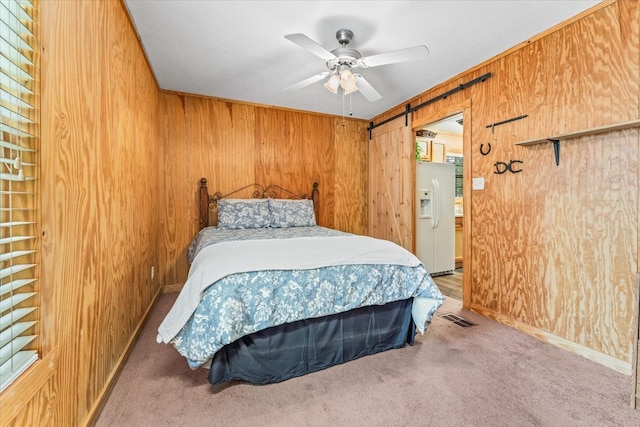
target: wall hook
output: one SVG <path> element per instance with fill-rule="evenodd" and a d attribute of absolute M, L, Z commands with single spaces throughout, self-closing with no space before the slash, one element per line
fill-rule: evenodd
<path fill-rule="evenodd" d="M 496 169 L 494 172 L 494 174 L 502 174 L 506 173 L 509 167 L 510 166 L 506 163 L 501 161 L 499 161 L 493 164 Z"/>
<path fill-rule="evenodd" d="M 508 170 L 513 173 L 517 173 L 522 172 L 522 170 L 521 168 L 517 169 L 515 169 L 513 165 L 517 163 L 519 164 L 523 164 L 524 163 L 520 160 L 510 160 L 510 162 L 508 165 Z"/>
<path fill-rule="evenodd" d="M 510 160 L 509 163 L 499 161 L 493 164 L 496 170 L 493 172 L 496 174 L 503 174 L 508 171 L 512 173 L 518 173 L 523 172 L 521 168 L 516 169 L 513 164 L 523 164 L 522 160 Z"/>
<path fill-rule="evenodd" d="M 482 142 L 480 145 L 480 153 L 484 156 L 488 155 L 490 153 L 491 149 L 491 144 L 489 143 L 487 144 L 488 146 L 486 153 L 483 148 L 484 144 Z"/>

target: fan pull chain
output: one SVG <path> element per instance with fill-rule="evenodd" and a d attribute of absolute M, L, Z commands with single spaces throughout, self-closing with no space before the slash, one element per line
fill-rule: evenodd
<path fill-rule="evenodd" d="M 353 115 L 352 110 L 352 95 L 350 92 L 349 97 L 350 104 L 349 109 L 349 116 L 351 117 Z"/>
<path fill-rule="evenodd" d="M 342 125 L 344 128 L 345 124 L 345 99 L 344 101 L 345 95 L 343 91 L 342 102 Z"/>
<path fill-rule="evenodd" d="M 346 125 L 345 118 L 345 99 L 344 99 L 346 96 L 343 91 L 342 102 L 342 119 L 343 119 L 342 123 L 343 127 Z M 349 97 L 349 114 L 350 118 L 353 114 L 352 109 L 352 95 L 350 92 Z"/>

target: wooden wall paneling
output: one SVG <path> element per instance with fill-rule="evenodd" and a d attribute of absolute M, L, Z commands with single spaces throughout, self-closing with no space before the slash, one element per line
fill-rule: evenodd
<path fill-rule="evenodd" d="M 366 195 L 361 190 L 365 183 L 366 159 L 362 154 L 366 148 L 366 122 L 356 120 L 345 120 L 344 128 L 339 129 L 336 123 L 340 120 L 334 117 L 177 94 L 161 94 L 160 115 L 163 119 L 163 144 L 165 148 L 163 201 L 166 221 L 162 258 L 165 289 L 177 290 L 186 279 L 189 266 L 185 252 L 197 231 L 197 191 L 200 178 L 207 177 L 210 191 L 220 191 L 224 194 L 254 182 L 262 185 L 277 184 L 297 192 L 310 192 L 314 181 L 319 181 L 320 201 L 319 224 L 354 232 L 362 231 L 366 216 Z M 236 197 L 252 197 L 249 191 Z"/>
<path fill-rule="evenodd" d="M 261 109 L 257 112 L 255 132 L 256 143 L 254 149 L 256 153 L 256 164 L 251 167 L 259 173 L 259 179 L 268 181 L 267 185 L 271 183 L 281 183 L 284 187 L 286 180 L 286 175 L 290 174 L 288 164 L 296 162 L 297 150 L 292 153 L 290 158 L 289 150 L 293 150 L 292 143 L 294 128 L 301 123 L 290 122 L 299 116 L 283 110 L 275 110 Z"/>
<path fill-rule="evenodd" d="M 415 243 L 413 227 L 416 192 L 415 185 L 416 168 L 415 170 L 415 138 L 411 124 L 411 115 L 408 116 L 408 125 L 403 128 L 400 152 L 400 173 L 401 185 L 399 197 L 400 219 L 400 232 L 404 240 L 404 247 L 410 251 L 415 252 Z"/>
<path fill-rule="evenodd" d="M 33 418 L 32 412 L 44 413 L 47 417 L 38 417 L 41 425 L 56 425 L 54 420 L 55 414 L 53 408 L 56 402 L 58 384 L 56 375 L 58 362 L 57 357 L 58 353 L 57 348 L 42 350 L 42 357 L 31 366 L 20 378 L 3 391 L 0 401 L 1 425 L 30 425 L 23 422 L 23 418 Z M 52 393 L 48 392 L 48 388 L 55 391 Z"/>
<path fill-rule="evenodd" d="M 531 75 L 531 70 L 525 66 L 528 55 L 526 47 L 496 61 L 496 74 L 500 83 L 499 91 L 501 102 L 498 117 L 493 118 L 489 123 L 527 115 L 522 119 L 501 125 L 492 130 L 485 128 L 495 139 L 496 152 L 491 152 L 489 156 L 479 156 L 477 161 L 485 163 L 485 168 L 491 171 L 486 175 L 492 182 L 491 188 L 495 195 L 494 200 L 503 202 L 495 206 L 496 229 L 492 233 L 497 234 L 495 244 L 500 246 L 500 251 L 493 260 L 492 268 L 499 266 L 503 269 L 499 276 L 499 311 L 515 318 L 530 319 L 535 317 L 534 313 L 545 309 L 545 301 L 536 288 L 530 285 L 537 280 L 531 276 L 537 273 L 537 268 L 539 248 L 537 237 L 542 231 L 543 223 L 529 221 L 529 216 L 534 215 L 541 202 L 535 192 L 528 188 L 531 184 L 528 178 L 537 162 L 535 157 L 521 147 L 514 147 L 513 143 L 527 134 L 533 118 L 528 113 L 528 93 L 530 81 L 535 81 L 536 77 Z M 513 159 L 524 162 L 519 165 L 523 172 L 515 173 L 496 174 L 495 161 L 510 163 Z M 543 53 L 551 56 L 555 55 L 551 49 Z M 501 259 L 510 259 L 508 263 L 502 263 Z"/>
<path fill-rule="evenodd" d="M 380 159 L 381 154 L 378 147 L 374 153 L 371 152 L 375 149 L 372 145 L 373 141 L 369 141 L 369 147 L 368 176 L 367 183 L 368 187 L 367 196 L 367 219 L 368 223 L 367 234 L 373 237 L 383 236 L 380 228 L 387 223 L 386 218 L 381 217 L 382 213 L 384 196 L 384 181 L 377 179 L 382 170 L 382 163 Z"/>
<path fill-rule="evenodd" d="M 629 361 L 631 309 L 625 302 L 632 301 L 633 270 L 637 259 L 637 248 L 634 242 L 622 236 L 637 235 L 637 223 L 632 212 L 637 201 L 635 175 L 638 157 L 637 144 L 629 144 L 629 139 L 611 135 L 604 138 L 590 137 L 565 144 L 566 157 L 562 177 L 556 178 L 570 182 L 572 187 L 567 191 L 550 189 L 542 210 L 543 220 L 554 226 L 541 237 L 548 254 L 545 261 L 545 274 L 542 287 L 549 290 L 548 311 L 545 329 L 561 337 L 570 336 L 574 342 L 623 360 Z M 624 150 L 627 159 L 611 164 L 617 150 Z M 625 191 L 615 190 L 621 185 L 628 187 Z M 621 172 L 613 172 L 612 167 Z"/>
<path fill-rule="evenodd" d="M 54 425 L 84 424 L 124 351 L 160 282 L 149 279 L 149 266 L 162 261 L 163 280 L 183 280 L 187 263 L 181 255 L 193 234 L 183 237 L 184 223 L 195 224 L 197 180 L 212 168 L 220 187 L 259 173 L 297 179 L 305 174 L 284 163 L 280 173 L 270 166 L 279 165 L 268 153 L 282 148 L 276 142 L 280 114 L 271 109 L 170 95 L 159 95 L 142 51 L 120 2 L 77 2 L 42 2 L 43 65 L 42 128 L 43 236 L 42 240 L 43 340 L 46 349 L 61 351 L 53 375 L 13 420 L 14 424 L 38 420 L 51 407 Z M 481 312 L 549 334 L 629 363 L 629 320 L 628 264 L 638 271 L 637 246 L 622 238 L 613 243 L 612 236 L 637 235 L 638 214 L 625 224 L 626 214 L 638 206 L 638 172 L 632 180 L 618 173 L 597 183 L 591 177 L 602 176 L 601 167 L 619 162 L 631 169 L 638 164 L 638 131 L 628 131 L 562 144 L 561 167 L 555 166 L 549 144 L 528 148 L 509 146 L 515 136 L 525 139 L 639 118 L 640 7 L 637 1 L 619 1 L 605 5 L 568 26 L 537 39 L 485 65 L 495 76 L 463 95 L 473 100 L 472 148 L 474 176 L 486 176 L 486 190 L 474 194 L 472 225 L 472 305 Z M 314 153 L 324 153 L 325 167 L 316 162 L 312 170 L 334 183 L 325 195 L 334 212 L 323 211 L 321 220 L 338 224 L 343 210 L 337 176 L 348 176 L 357 183 L 366 166 L 354 168 L 353 176 L 343 168 L 345 158 L 337 155 L 335 119 L 324 120 L 295 112 L 286 118 L 303 127 L 289 134 L 316 143 L 327 137 L 331 148 L 321 142 Z M 488 132 L 482 126 L 510 113 L 516 102 L 531 119 L 500 130 L 505 145 L 495 151 L 503 158 L 522 155 L 526 166 L 524 174 L 499 181 L 490 176 L 496 158 L 482 159 L 475 151 Z M 605 201 L 618 205 L 607 213 L 589 196 L 593 191 L 606 191 Z M 369 186 L 374 194 L 380 190 L 372 180 L 375 162 L 369 162 Z M 160 248 L 156 242 L 161 217 L 166 213 Z M 309 153 L 294 152 L 297 160 L 307 166 Z M 368 222 L 386 221 L 374 208 Z M 609 247 L 610 253 L 588 245 L 592 240 Z M 347 122 L 355 137 L 363 124 Z M 566 163 L 586 171 L 573 174 L 565 167 Z M 506 232 L 511 239 L 496 239 L 495 232 Z M 483 67 L 457 77 L 461 82 Z M 601 141 L 612 144 L 613 150 L 602 150 Z M 368 217 L 355 209 L 348 217 Z M 380 116 L 386 118 L 397 113 L 401 106 Z M 443 106 L 458 99 L 454 96 L 438 103 Z M 389 167 L 396 167 L 400 176 L 396 160 L 388 159 Z M 185 157 L 190 167 L 176 166 Z M 255 152 L 261 141 L 270 141 L 266 146 Z M 605 336 L 614 327 L 621 332 Z M 555 187 L 557 182 L 566 183 L 567 188 Z M 293 148 L 291 138 L 284 145 Z"/>
<path fill-rule="evenodd" d="M 257 142 L 256 149 L 260 159 L 253 166 L 261 181 L 265 181 L 267 184 L 278 183 L 284 187 L 296 186 L 303 186 L 305 190 L 310 184 L 301 182 L 304 169 L 297 166 L 304 164 L 303 146 L 305 142 L 302 128 L 304 119 L 298 113 L 281 110 L 260 109 L 258 113 L 255 132 Z M 314 150 L 313 146 L 308 148 Z"/>
<path fill-rule="evenodd" d="M 98 222 L 95 209 L 100 206 L 96 197 L 100 196 L 103 189 L 100 179 L 91 192 L 85 178 L 100 167 L 98 158 L 89 144 L 75 152 L 76 140 L 80 138 L 91 140 L 93 136 L 91 127 L 96 119 L 88 114 L 95 107 L 85 98 L 96 90 L 91 80 L 95 69 L 88 64 L 87 69 L 66 73 L 61 70 L 63 63 L 82 63 L 77 57 L 88 54 L 96 46 L 87 46 L 78 37 L 68 41 L 68 34 L 53 31 L 55 22 L 62 22 L 67 13 L 78 12 L 42 2 L 43 65 L 42 118 L 42 140 L 50 142 L 42 145 L 43 183 L 51 183 L 43 195 L 43 208 L 67 205 L 64 217 L 59 218 L 43 212 L 43 230 L 47 239 L 57 240 L 49 252 L 43 244 L 42 287 L 50 293 L 57 283 L 66 286 L 55 293 L 57 315 L 49 317 L 49 313 L 43 313 L 43 333 L 47 334 L 54 321 L 61 351 L 57 377 L 63 376 L 66 380 L 59 382 L 60 397 L 55 404 L 58 416 L 74 425 L 79 422 L 77 413 L 86 413 L 85 398 L 92 386 L 88 378 L 81 378 L 80 371 L 83 364 L 81 350 L 82 344 L 77 333 L 82 326 L 84 291 L 87 284 L 96 285 L 89 270 L 96 271 L 93 239 L 82 240 L 83 235 L 95 236 L 98 231 L 95 226 Z M 70 88 L 65 92 L 59 93 L 54 102 L 47 87 L 43 84 L 47 81 L 54 81 L 61 87 Z M 96 34 L 89 29 L 84 40 L 95 40 Z M 79 380 L 84 380 L 82 398 L 77 394 L 80 387 Z M 77 262 L 61 263 L 64 259 L 64 253 Z M 85 10 L 85 20 L 91 21 L 91 11 Z M 78 83 L 85 89 L 85 93 L 76 89 Z M 55 279 L 48 282 L 46 272 Z"/>
<path fill-rule="evenodd" d="M 633 304 L 634 308 L 633 348 L 632 371 L 630 389 L 630 404 L 632 408 L 637 409 L 640 407 L 640 337 L 640 269 L 636 276 L 635 292 Z"/>
<path fill-rule="evenodd" d="M 297 171 L 292 174 L 293 179 L 292 184 L 296 181 L 303 186 L 302 190 L 308 193 L 311 191 L 310 185 L 319 177 L 318 182 L 324 188 L 320 188 L 320 205 L 318 223 L 331 228 L 336 228 L 336 176 L 338 172 L 336 162 L 338 147 L 334 124 L 336 119 L 332 117 L 316 115 L 306 115 L 301 116 L 301 128 L 296 130 L 295 135 L 299 135 L 292 144 L 299 152 L 299 162 L 297 166 Z M 359 194 L 360 200 L 363 200 L 363 196 Z"/>
<path fill-rule="evenodd" d="M 368 147 L 370 142 L 368 137 L 367 124 L 362 122 L 345 121 L 337 118 L 333 119 L 335 140 L 335 192 L 334 196 L 335 202 L 335 228 L 352 233 L 363 235 L 367 234 L 367 212 L 366 205 L 367 201 Z"/>
<path fill-rule="evenodd" d="M 290 111 L 259 108 L 256 126 L 256 149 L 260 159 L 255 164 L 256 173 L 267 185 L 273 183 L 298 192 L 310 193 L 314 181 L 319 181 L 320 206 L 318 222 L 324 226 L 334 227 L 334 200 L 333 196 L 335 181 L 333 168 L 335 160 L 333 119 L 325 116 L 306 114 Z"/>
<path fill-rule="evenodd" d="M 473 239 L 471 239 L 472 267 L 464 272 L 472 275 L 473 291 L 471 297 L 472 303 L 476 304 L 480 301 L 490 309 L 497 310 L 501 307 L 503 295 L 499 291 L 504 288 L 504 281 L 506 277 L 506 263 L 500 261 L 506 251 L 509 237 L 503 234 L 503 222 L 509 221 L 509 212 L 504 212 L 498 201 L 500 196 L 497 192 L 499 187 L 498 182 L 504 182 L 505 176 L 494 174 L 494 162 L 507 160 L 504 154 L 508 133 L 504 127 L 487 128 L 488 125 L 514 117 L 513 112 L 507 108 L 502 93 L 506 86 L 504 67 L 504 60 L 498 60 L 491 69 L 492 77 L 483 84 L 481 96 L 491 96 L 496 101 L 491 103 L 482 103 L 473 101 L 472 106 L 474 120 L 472 130 L 472 163 L 471 172 L 473 177 L 485 179 L 484 189 L 474 191 L 471 209 Z M 480 155 L 480 143 L 486 148 L 491 144 L 491 150 L 488 156 Z"/>
<path fill-rule="evenodd" d="M 198 231 L 197 192 L 200 178 L 207 177 L 210 190 L 228 192 L 255 181 L 253 163 L 255 153 L 253 130 L 255 107 L 184 95 L 162 94 L 164 101 L 159 108 L 165 119 L 161 126 L 165 133 L 164 189 L 163 193 L 167 225 L 164 239 L 163 268 L 163 283 L 167 286 L 184 283 L 188 272 L 187 247 Z"/>
<path fill-rule="evenodd" d="M 387 142 L 384 133 L 380 132 L 380 136 L 373 137 L 369 144 L 369 164 L 368 183 L 369 187 L 368 194 L 368 234 L 373 237 L 391 240 L 398 240 L 391 231 L 393 226 L 389 226 L 393 220 L 393 214 L 389 212 L 388 187 L 388 177 L 392 172 L 385 169 L 385 153 L 384 146 L 392 142 Z M 400 157 L 397 153 L 395 157 Z"/>
<path fill-rule="evenodd" d="M 446 82 L 410 101 L 412 106 L 485 72 L 493 73 L 490 79 L 416 112 L 416 117 L 422 117 L 467 97 L 471 100 L 473 118 L 471 136 L 472 177 L 485 177 L 485 189 L 473 191 L 470 225 L 472 266 L 464 274 L 471 275 L 470 306 L 476 310 L 624 372 L 630 367 L 631 280 L 638 268 L 637 238 L 629 239 L 621 236 L 638 236 L 637 210 L 639 181 L 636 171 L 639 160 L 637 130 L 620 131 L 560 142 L 560 166 L 555 166 L 552 143 L 526 147 L 514 146 L 515 142 L 637 119 L 640 115 L 640 4 L 636 1 L 617 1 L 600 5 L 569 24 L 555 29 Z M 523 173 L 498 175 L 493 173 L 495 161 L 523 160 Z M 485 125 L 527 113 L 527 118 L 494 128 L 493 134 Z M 478 151 L 480 143 L 492 142 L 491 154 L 483 157 Z M 402 111 L 399 106 L 373 119 L 374 123 Z"/>
<path fill-rule="evenodd" d="M 178 212 L 184 208 L 183 198 L 193 199 L 195 204 L 196 184 L 192 184 L 190 189 L 186 171 L 193 163 L 193 159 L 188 156 L 188 140 L 186 136 L 187 122 L 187 115 L 184 96 L 160 94 L 158 110 L 159 124 L 157 128 L 159 144 L 163 149 L 163 155 L 159 161 L 159 168 L 162 172 L 159 178 L 161 189 L 159 193 L 162 208 L 160 218 L 161 248 L 158 267 L 159 281 L 166 287 L 179 282 L 178 277 L 186 276 L 186 271 L 180 269 L 179 260 L 186 258 L 186 237 L 195 233 L 195 229 L 187 218 L 196 217 L 188 211 Z"/>
<path fill-rule="evenodd" d="M 187 97 L 189 105 L 198 106 L 207 114 L 203 115 L 198 108 L 190 111 L 190 118 L 188 133 L 196 143 L 190 147 L 193 164 L 198 165 L 192 172 L 190 180 L 197 183 L 201 176 L 211 179 L 210 188 L 225 191 L 231 191 L 241 186 L 255 182 L 259 180 L 255 173 L 254 161 L 257 155 L 256 146 L 255 124 L 257 111 L 255 107 L 218 101 L 213 101 L 202 98 L 191 98 Z M 191 209 L 196 213 L 196 204 L 192 204 Z"/>
<path fill-rule="evenodd" d="M 542 279 L 536 272 L 540 271 L 539 264 L 535 263 L 528 267 L 525 276 L 529 282 L 526 287 L 512 287 L 511 283 L 501 282 L 500 296 L 509 295 L 510 299 L 504 300 L 499 312 L 508 316 L 556 333 L 560 336 L 572 336 L 573 340 L 589 345 L 589 340 L 578 336 L 584 332 L 568 329 L 580 319 L 577 328 L 587 327 L 597 310 L 590 315 L 573 311 L 558 313 L 559 309 L 582 293 L 568 284 L 577 282 L 574 277 L 566 278 L 567 258 L 572 258 L 581 269 L 584 264 L 573 255 L 573 245 L 569 245 L 578 230 L 574 227 L 576 212 L 582 211 L 583 201 L 571 200 L 576 185 L 587 183 L 585 192 L 592 195 L 597 187 L 595 182 L 573 177 L 572 171 L 580 170 L 580 164 L 564 163 L 564 157 L 575 155 L 577 159 L 585 151 L 574 153 L 566 150 L 563 144 L 562 168 L 552 168 L 550 145 L 529 151 L 507 147 L 507 154 L 523 156 L 529 185 L 519 189 L 511 185 L 504 186 L 503 193 L 498 198 L 501 218 L 507 222 L 504 214 L 521 205 L 524 211 L 515 213 L 526 221 L 526 233 L 533 236 L 538 228 L 548 236 L 564 236 L 554 243 L 544 242 L 540 245 L 529 244 L 525 254 L 514 253 L 515 244 L 506 246 L 509 253 L 501 253 L 496 261 L 510 259 L 505 268 L 510 269 L 522 262 L 526 263 L 522 255 L 534 260 L 549 258 L 551 262 L 543 269 L 546 286 L 535 286 Z M 571 90 L 573 82 L 577 81 L 594 91 L 598 90 L 597 85 L 577 78 L 582 75 L 599 80 L 598 75 L 590 76 L 588 69 L 580 69 L 575 73 L 562 71 L 568 68 L 567 63 L 553 59 L 565 55 L 562 48 L 567 39 L 560 34 L 553 34 L 546 37 L 544 46 L 535 45 L 531 48 L 536 51 L 536 74 L 541 81 L 549 83 L 543 90 L 544 96 L 529 96 L 530 99 L 539 100 L 540 108 L 532 116 L 536 124 L 529 127 L 529 132 L 549 132 L 541 129 L 541 122 L 554 129 L 573 128 L 602 120 L 601 116 L 591 117 L 584 110 L 575 108 L 575 103 L 594 105 L 585 96 L 590 96 L 586 90 Z M 538 202 L 534 204 L 513 204 L 514 200 L 508 194 L 526 191 L 527 197 Z M 581 64 L 598 50 L 591 42 L 587 48 L 581 47 L 579 55 Z M 509 81 L 517 85 L 518 70 L 525 72 L 531 67 L 521 67 L 514 61 L 514 68 L 507 73 Z M 500 271 L 496 264 L 492 277 L 483 287 L 492 286 L 488 283 L 510 277 L 508 273 Z M 610 96 L 597 107 L 609 114 L 612 108 Z M 582 160 L 587 163 L 593 158 L 606 158 L 610 153 L 593 153 Z M 508 229 L 494 230 L 516 242 Z M 585 28 L 563 30 L 561 33 L 573 32 L 584 34 Z M 490 307 L 493 302 L 488 298 L 480 303 L 485 307 Z M 511 61 L 516 52 L 504 59 Z M 607 301 L 606 297 L 601 295 L 600 301 Z M 503 248 L 495 243 L 488 246 Z M 486 215 L 487 209 L 478 211 Z M 478 230 L 474 228 L 474 235 L 478 236 Z M 537 163 L 547 159 L 547 164 Z M 518 312 L 521 307 L 527 310 Z M 564 213 L 558 218 L 559 211 Z M 554 76 L 551 80 L 546 75 Z"/>
<path fill-rule="evenodd" d="M 640 253 L 639 254 L 636 269 L 636 291 L 634 300 L 635 302 L 635 314 L 636 326 L 634 343 L 636 356 L 635 362 L 635 387 L 633 387 L 635 393 L 632 394 L 632 406 L 636 409 L 640 407 Z M 640 185 L 638 185 L 637 194 L 636 222 L 640 228 Z M 638 117 L 640 117 L 640 88 L 638 91 Z M 640 250 L 640 232 L 637 236 L 637 247 L 639 252 Z M 638 77 L 637 80 L 640 86 L 640 66 L 637 66 L 637 73 Z M 640 2 L 637 2 L 636 7 L 638 11 L 636 15 L 640 17 Z M 640 32 L 635 41 L 635 45 L 640 45 Z M 637 143 L 639 153 L 640 151 L 640 134 Z M 638 170 L 637 180 L 640 184 L 640 170 Z M 627 34 L 635 34 L 631 31 L 626 31 Z"/>
<path fill-rule="evenodd" d="M 189 234 L 180 236 L 181 246 L 185 255 L 187 246 L 198 231 L 197 224 L 198 213 L 197 192 L 200 178 L 205 177 L 209 180 L 208 186 L 213 191 L 220 191 L 224 194 L 245 185 L 252 183 L 256 180 L 253 167 L 254 149 L 254 140 L 252 132 L 255 111 L 253 107 L 242 108 L 227 102 L 215 101 L 208 99 L 185 96 L 188 120 L 184 134 L 188 166 L 185 170 L 179 164 L 177 169 L 185 172 L 185 176 L 176 176 L 185 187 L 181 193 L 185 196 L 179 201 L 182 208 L 189 212 L 188 222 L 190 226 Z M 188 270 L 185 265 L 176 278 L 178 282 L 183 281 Z M 180 217 L 178 221 L 185 221 L 185 217 Z M 187 259 L 182 255 L 181 260 Z"/>
<path fill-rule="evenodd" d="M 415 182 L 415 141 L 412 130 L 410 117 L 407 126 L 403 117 L 376 128 L 372 132 L 372 140 L 369 145 L 369 200 L 368 204 L 369 220 L 369 235 L 392 241 L 411 251 L 415 251 L 413 233 L 413 206 Z"/>
<path fill-rule="evenodd" d="M 12 427 L 41 426 L 56 425 L 56 419 L 53 404 L 56 400 L 56 394 L 57 386 L 54 378 L 49 378 L 30 400 L 26 402 L 24 408 L 13 418 L 4 420 L 0 420 L 4 425 Z"/>
<path fill-rule="evenodd" d="M 463 308 L 470 309 L 473 283 L 471 274 L 475 269 L 472 264 L 471 249 L 471 242 L 473 241 L 472 226 L 472 209 L 474 193 L 472 184 L 473 174 L 472 153 L 473 149 L 471 136 L 472 134 L 472 127 L 474 122 L 471 105 L 471 95 L 476 89 L 472 87 L 463 106 L 463 149 L 464 161 L 467 165 L 463 170 L 463 212 L 467 213 L 463 218 L 463 299 L 462 297 Z M 464 270 L 465 264 L 467 268 Z"/>
<path fill-rule="evenodd" d="M 21 394 L 33 396 L 13 419 L 2 419 L 1 423 L 23 424 L 82 425 L 90 419 L 119 365 L 157 291 L 159 282 L 150 279 L 150 267 L 157 264 L 157 201 L 159 173 L 154 161 L 158 152 L 156 131 L 157 89 L 141 48 L 120 2 L 41 2 L 42 64 L 41 121 L 41 176 L 39 192 L 42 196 L 42 252 L 41 285 L 43 304 L 41 310 L 42 355 L 46 361 L 53 351 L 57 351 L 50 379 L 38 387 L 19 379 L 12 388 L 36 387 Z"/>

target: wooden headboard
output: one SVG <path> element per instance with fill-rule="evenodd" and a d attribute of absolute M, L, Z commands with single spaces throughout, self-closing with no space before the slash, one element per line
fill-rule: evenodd
<path fill-rule="evenodd" d="M 314 206 L 315 218 L 319 218 L 319 197 L 318 182 L 313 182 L 311 193 L 296 193 L 286 189 L 278 185 L 272 184 L 265 187 L 259 184 L 250 184 L 232 191 L 223 195 L 220 191 L 210 194 L 207 185 L 207 178 L 201 178 L 199 192 L 199 229 L 201 230 L 210 225 L 217 225 L 217 201 L 235 195 L 254 198 L 277 198 L 300 199 L 312 199 Z"/>

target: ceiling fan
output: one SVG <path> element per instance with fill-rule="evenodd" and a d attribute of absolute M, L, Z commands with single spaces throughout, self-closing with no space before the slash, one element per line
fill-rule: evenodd
<path fill-rule="evenodd" d="M 328 70 L 320 73 L 287 87 L 283 91 L 295 90 L 300 89 L 322 80 L 329 79 L 323 86 L 336 95 L 340 86 L 346 95 L 359 90 L 368 101 L 372 102 L 381 99 L 382 95 L 360 74 L 351 71 L 361 68 L 370 68 L 395 63 L 426 58 L 429 52 L 426 46 L 421 45 L 389 52 L 363 57 L 357 50 L 349 48 L 348 45 L 353 37 L 353 32 L 347 29 L 339 29 L 336 34 L 336 38 L 341 47 L 329 51 L 305 35 L 300 33 L 286 35 L 285 38 L 289 40 L 324 60 Z"/>

